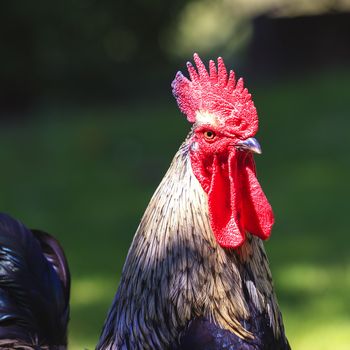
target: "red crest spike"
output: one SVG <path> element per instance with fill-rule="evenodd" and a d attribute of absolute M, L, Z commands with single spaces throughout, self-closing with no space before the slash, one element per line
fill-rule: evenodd
<path fill-rule="evenodd" d="M 235 74 L 233 70 L 230 70 L 229 78 L 228 80 L 227 87 L 226 85 L 227 91 L 228 93 L 232 93 L 233 89 L 234 91 L 235 85 Z"/>
<path fill-rule="evenodd" d="M 194 60 L 198 70 L 200 78 L 203 80 L 207 80 L 209 79 L 209 75 L 207 71 L 205 66 L 202 61 L 199 57 L 198 54 L 195 53 L 194 56 Z"/>
<path fill-rule="evenodd" d="M 190 77 L 192 82 L 198 82 L 199 78 L 196 70 L 190 62 L 187 62 L 187 66 Z"/>
<path fill-rule="evenodd" d="M 227 85 L 227 71 L 223 60 L 220 56 L 218 59 L 218 82 L 219 86 L 224 87 Z"/>
<path fill-rule="evenodd" d="M 196 123 L 198 113 L 208 113 L 213 114 L 228 133 L 232 134 L 241 139 L 245 139 L 255 135 L 258 128 L 258 119 L 256 109 L 249 93 L 244 87 L 243 79 L 241 77 L 236 84 L 234 71 L 230 71 L 229 76 L 223 60 L 220 56 L 217 61 L 217 68 L 213 60 L 209 62 L 209 73 L 199 56 L 195 52 L 194 59 L 196 69 L 189 61 L 187 64 L 190 80 L 185 77 L 181 72 L 178 72 L 172 84 L 173 93 L 177 101 L 180 110 L 186 115 L 189 122 Z"/>
<path fill-rule="evenodd" d="M 213 84 L 217 83 L 218 76 L 217 75 L 217 70 L 215 64 L 216 63 L 212 60 L 210 60 L 209 64 L 210 74 L 209 72 L 210 76 L 210 79 L 212 83 Z"/>

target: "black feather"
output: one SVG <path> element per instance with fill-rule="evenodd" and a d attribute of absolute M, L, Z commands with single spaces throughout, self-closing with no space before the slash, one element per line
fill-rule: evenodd
<path fill-rule="evenodd" d="M 192 320 L 188 327 L 181 337 L 179 346 L 174 348 L 174 350 L 217 350 L 221 349 L 232 350 L 290 350 L 289 344 L 284 335 L 276 338 L 273 334 L 271 328 L 264 324 L 267 317 L 263 313 L 259 315 L 257 320 L 252 317 L 250 319 L 245 325 L 254 335 L 254 339 L 249 340 L 245 340 L 227 330 L 222 329 L 212 322 L 204 318 L 200 318 Z"/>
<path fill-rule="evenodd" d="M 67 325 L 69 317 L 69 302 L 70 280 L 68 265 L 62 249 L 56 240 L 46 233 L 36 230 L 30 231 L 21 223 L 5 214 L 0 214 L 0 339 L 16 339 L 28 344 L 41 345 L 65 345 L 67 340 Z"/>
<path fill-rule="evenodd" d="M 235 350 L 290 350 L 290 346 L 284 332 L 283 324 L 279 325 L 282 333 L 277 336 L 274 333 L 270 321 L 267 310 L 263 310 L 259 311 L 252 300 L 247 290 L 245 282 L 243 284 L 243 290 L 246 302 L 249 309 L 249 318 L 239 321 L 245 329 L 253 334 L 254 338 L 246 340 L 239 337 L 235 334 L 221 328 L 217 325 L 204 318 L 198 318 L 191 321 L 186 329 L 182 334 L 179 347 L 175 347 L 174 350 L 216 350 L 220 349 Z M 245 272 L 249 275 L 249 268 L 245 265 Z"/>

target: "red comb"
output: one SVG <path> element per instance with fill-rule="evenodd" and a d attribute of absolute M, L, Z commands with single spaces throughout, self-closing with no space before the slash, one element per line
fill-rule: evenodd
<path fill-rule="evenodd" d="M 177 101 L 180 110 L 186 115 L 189 122 L 194 123 L 196 119 L 197 112 L 208 112 L 215 115 L 228 133 L 233 134 L 243 139 L 254 136 L 258 128 L 258 119 L 256 109 L 248 91 L 244 86 L 242 77 L 236 82 L 234 73 L 231 69 L 228 75 L 223 59 L 220 56 L 217 61 L 217 68 L 214 61 L 209 61 L 209 73 L 198 54 L 194 53 L 194 60 L 197 70 L 189 61 L 187 64 L 190 80 L 185 77 L 181 72 L 178 72 L 172 84 L 173 94 Z"/>

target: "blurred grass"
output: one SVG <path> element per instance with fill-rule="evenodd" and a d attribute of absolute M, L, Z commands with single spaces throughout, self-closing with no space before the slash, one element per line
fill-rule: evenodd
<path fill-rule="evenodd" d="M 165 101 L 143 101 L 122 107 L 85 109 L 81 108 L 49 109 L 38 112 L 36 116 L 26 122 L 2 123 L 0 133 L 1 185 L 1 211 L 10 213 L 31 227 L 39 227 L 57 236 L 65 248 L 70 264 L 72 276 L 72 308 L 69 339 L 72 350 L 93 349 L 118 284 L 121 270 L 131 239 L 149 199 L 168 166 L 173 155 L 189 130 L 188 124 L 178 111 L 169 93 L 169 99 Z M 274 208 L 277 220 L 271 240 L 266 244 L 289 339 L 294 350 L 347 349 L 350 343 L 350 272 L 348 215 L 349 211 L 350 174 L 348 133 L 350 128 L 348 89 L 350 82 L 350 71 L 344 70 L 337 72 L 325 72 L 316 76 L 304 76 L 282 81 L 269 82 L 251 88 L 259 112 L 261 125 L 258 138 L 263 147 L 263 156 L 256 158 L 260 180 Z"/>

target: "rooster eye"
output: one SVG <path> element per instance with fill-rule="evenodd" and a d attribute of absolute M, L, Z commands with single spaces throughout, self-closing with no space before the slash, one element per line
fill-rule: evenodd
<path fill-rule="evenodd" d="M 206 140 L 210 140 L 210 141 L 214 139 L 216 135 L 215 134 L 213 131 L 207 130 L 208 131 L 204 131 L 204 133 L 203 133 Z"/>

